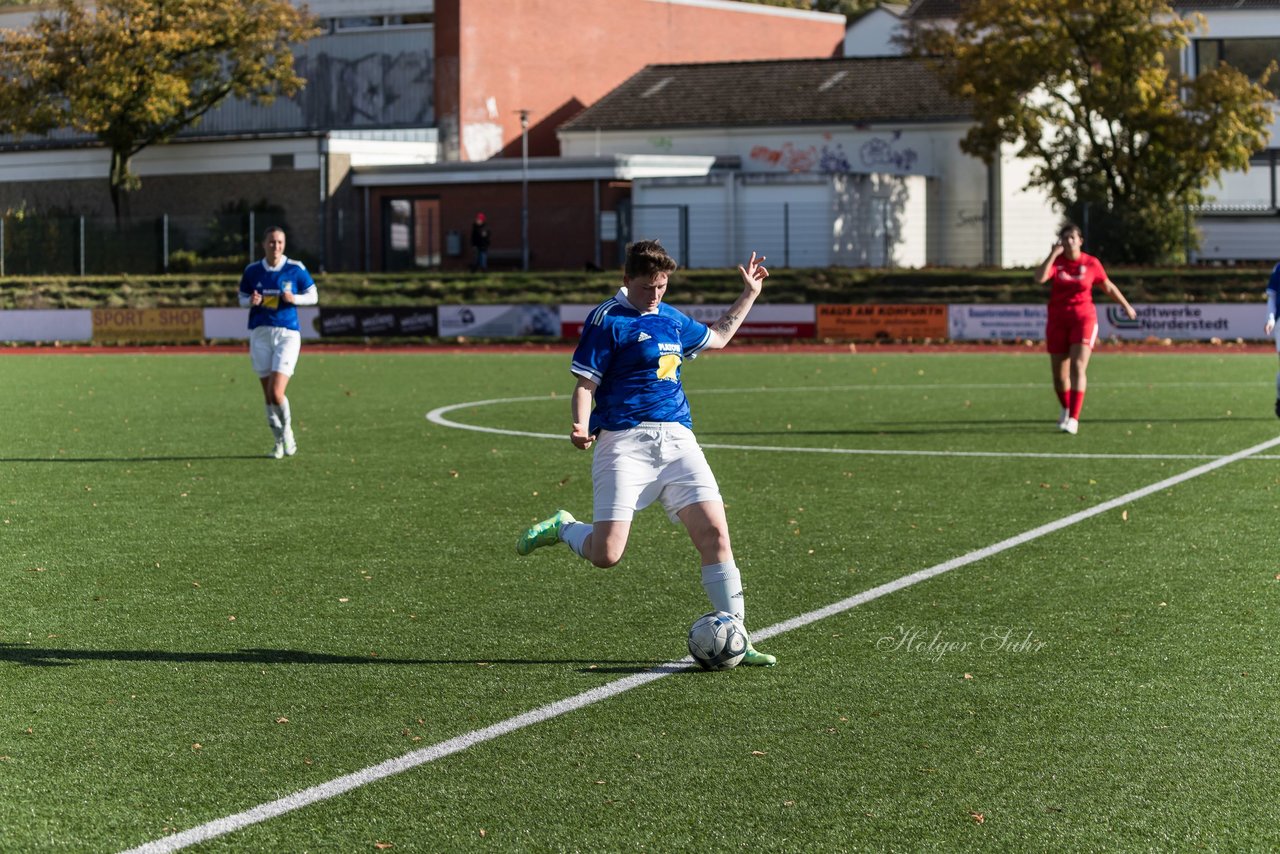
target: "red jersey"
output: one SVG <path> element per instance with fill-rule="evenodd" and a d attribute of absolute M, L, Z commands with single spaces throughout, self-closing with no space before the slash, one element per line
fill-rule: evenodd
<path fill-rule="evenodd" d="M 1074 308 L 1092 304 L 1092 287 L 1107 280 L 1107 275 L 1100 261 L 1095 257 L 1082 252 L 1078 258 L 1074 260 L 1068 258 L 1065 253 L 1059 255 L 1054 261 L 1051 267 L 1049 308 Z"/>

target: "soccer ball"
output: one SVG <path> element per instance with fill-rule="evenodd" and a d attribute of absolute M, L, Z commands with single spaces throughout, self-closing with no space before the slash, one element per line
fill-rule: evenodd
<path fill-rule="evenodd" d="M 732 614 L 721 611 L 714 611 L 699 617 L 690 628 L 688 636 L 688 649 L 697 663 L 705 670 L 723 670 L 735 667 L 744 656 L 748 642 L 748 635 L 742 622 Z"/>

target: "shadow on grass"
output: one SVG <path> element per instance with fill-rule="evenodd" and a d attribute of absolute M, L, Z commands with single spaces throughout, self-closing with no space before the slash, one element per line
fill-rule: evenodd
<path fill-rule="evenodd" d="M 699 430 L 699 439 L 707 440 L 717 437 L 832 436 L 866 436 L 951 434 L 963 432 L 1022 432 L 1028 429 L 1045 428 L 1056 429 L 1054 418 L 1033 419 L 957 420 L 942 423 L 935 422 L 901 421 L 857 422 L 849 429 L 811 430 L 735 431 Z M 1128 425 L 1169 424 L 1264 422 L 1275 421 L 1275 416 L 1232 416 L 1219 417 L 1101 418 L 1083 417 L 1080 425 Z"/>
<path fill-rule="evenodd" d="M 514 665 L 588 665 L 579 672 L 588 673 L 636 673 L 657 669 L 652 661 L 591 660 L 581 659 L 416 659 L 342 655 L 285 649 L 246 649 L 224 652 L 183 652 L 167 650 L 89 650 L 45 648 L 18 644 L 0 643 L 0 661 L 39 667 L 62 667 L 93 661 L 189 663 L 239 663 L 261 665 L 398 665 L 422 666 L 443 665 L 457 666 Z"/>
<path fill-rule="evenodd" d="M 152 462 L 188 461 L 241 460 L 264 460 L 269 458 L 265 452 L 261 454 L 226 455 L 185 455 L 163 456 L 111 457 L 0 457 L 0 463 L 129 463 Z"/>

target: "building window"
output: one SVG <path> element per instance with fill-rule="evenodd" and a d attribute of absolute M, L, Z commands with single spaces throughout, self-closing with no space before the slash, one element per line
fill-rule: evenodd
<path fill-rule="evenodd" d="M 295 167 L 294 154 L 290 153 L 288 154 L 274 154 L 270 155 L 270 167 L 271 171 L 282 171 L 293 170 Z"/>
<path fill-rule="evenodd" d="M 383 26 L 383 20 L 381 16 L 354 16 L 335 19 L 336 27 L 337 30 L 372 28 Z"/>
<path fill-rule="evenodd" d="M 358 30 L 415 27 L 429 25 L 434 22 L 434 16 L 431 12 L 393 15 L 354 16 L 329 19 L 327 29 L 331 32 Z"/>
<path fill-rule="evenodd" d="M 1233 39 L 1201 39 L 1195 41 L 1197 74 L 1214 69 L 1221 63 L 1225 63 L 1247 75 L 1252 80 L 1258 80 L 1271 62 L 1280 58 L 1280 38 L 1237 38 Z M 1280 100 L 1280 74 L 1272 76 L 1267 85 L 1269 90 Z"/>

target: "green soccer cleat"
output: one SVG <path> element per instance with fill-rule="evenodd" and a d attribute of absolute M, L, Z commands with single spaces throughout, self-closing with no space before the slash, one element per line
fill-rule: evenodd
<path fill-rule="evenodd" d="M 516 546 L 517 554 L 523 556 L 532 553 L 535 549 L 556 544 L 559 540 L 559 534 L 563 525 L 577 521 L 572 515 L 564 510 L 558 510 L 555 514 L 530 528 L 517 539 Z"/>
<path fill-rule="evenodd" d="M 752 646 L 748 644 L 746 651 L 739 665 L 748 666 L 752 666 L 771 667 L 776 665 L 778 659 L 773 655 L 759 652 Z"/>

